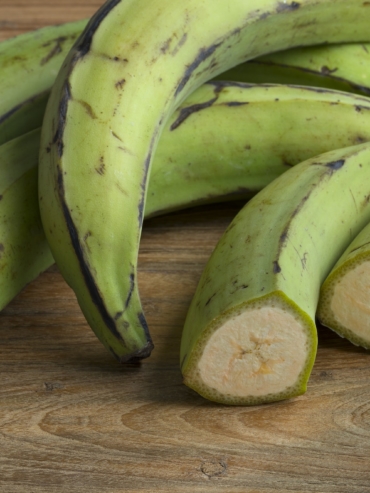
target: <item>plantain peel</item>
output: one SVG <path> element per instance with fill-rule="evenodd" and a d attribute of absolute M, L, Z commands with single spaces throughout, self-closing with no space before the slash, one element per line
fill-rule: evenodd
<path fill-rule="evenodd" d="M 305 392 L 316 353 L 317 339 L 315 316 L 321 285 L 333 265 L 350 242 L 370 219 L 370 144 L 366 143 L 326 153 L 297 165 L 277 178 L 254 197 L 234 219 L 217 245 L 202 275 L 187 316 L 181 341 L 181 366 L 185 383 L 206 398 L 225 404 L 259 404 L 294 397 Z"/>
<path fill-rule="evenodd" d="M 370 141 L 370 100 L 355 95 L 293 86 L 267 85 L 252 85 L 219 81 L 205 84 L 189 96 L 172 115 L 163 131 L 154 157 L 144 216 L 148 217 L 201 203 L 225 200 L 230 197 L 245 199 L 255 193 L 292 166 L 312 156 L 328 150 L 352 145 L 361 140 Z M 37 176 L 40 130 L 36 129 L 0 146 L 0 181 L 2 188 L 0 207 L 2 239 L 2 254 L 0 258 L 0 310 L 4 307 L 24 286 L 54 262 L 41 225 L 37 196 Z M 14 199 L 8 199 L 9 193 Z"/>
<path fill-rule="evenodd" d="M 307 0 L 287 3 L 274 0 L 233 1 L 221 0 L 216 4 L 210 0 L 189 0 L 184 3 L 171 0 L 109 0 L 97 11 L 67 57 L 58 76 L 47 105 L 42 132 L 39 174 L 39 198 L 42 221 L 54 257 L 63 276 L 73 289 L 86 319 L 100 340 L 121 362 L 148 357 L 153 346 L 141 305 L 137 282 L 137 258 L 151 164 L 161 132 L 169 116 L 191 91 L 207 80 L 239 63 L 270 52 L 300 45 L 346 41 L 369 41 L 368 23 L 370 10 L 363 1 L 325 0 Z"/>
<path fill-rule="evenodd" d="M 369 290 L 370 286 L 370 224 L 367 224 L 364 228 L 345 250 L 326 278 L 321 288 L 317 314 L 318 320 L 324 325 L 330 328 L 341 336 L 349 340 L 354 344 L 370 350 L 370 326 L 369 322 L 370 304 Z M 370 196 L 365 199 L 370 200 Z"/>

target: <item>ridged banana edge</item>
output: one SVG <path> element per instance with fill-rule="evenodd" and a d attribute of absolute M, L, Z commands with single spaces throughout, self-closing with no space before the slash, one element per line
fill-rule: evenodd
<path fill-rule="evenodd" d="M 354 95 L 299 87 L 264 85 L 257 86 L 219 81 L 203 85 L 188 98 L 171 117 L 161 136 L 154 159 L 144 217 L 151 217 L 186 207 L 230 199 L 248 199 L 290 167 L 314 155 L 333 149 L 353 145 L 361 141 L 370 141 L 370 100 Z M 3 254 L 0 258 L 0 310 L 4 307 L 20 290 L 54 262 L 45 237 L 40 230 L 40 218 L 37 200 L 22 212 L 21 207 L 25 195 L 37 197 L 37 174 L 40 133 L 39 128 L 0 146 L 0 182 L 3 187 L 3 200 L 8 192 L 4 192 L 11 183 L 15 189 L 17 181 L 24 181 L 26 189 L 18 194 L 18 205 L 11 206 L 18 211 L 15 216 L 5 200 L 0 201 L 0 226 Z M 24 233 L 16 243 L 11 239 L 16 231 Z M 26 227 L 23 218 L 25 214 L 33 214 Z M 21 176 L 29 171 L 32 180 Z M 30 234 L 30 231 L 39 231 L 38 235 Z M 332 121 L 338 122 L 334 129 Z"/>
<path fill-rule="evenodd" d="M 295 397 L 305 392 L 316 353 L 317 338 L 315 316 L 321 284 L 336 261 L 355 236 L 370 221 L 370 143 L 344 149 L 332 151 L 299 164 L 279 177 L 255 196 L 234 219 L 217 245 L 202 275 L 187 315 L 182 336 L 180 358 L 184 383 L 206 398 L 220 403 L 238 405 L 260 404 Z"/>
<path fill-rule="evenodd" d="M 317 317 L 321 324 L 328 327 L 341 336 L 346 338 L 355 345 L 370 349 L 370 236 L 370 223 L 357 236 L 344 252 L 325 280 L 321 288 L 317 313 Z M 370 200 L 370 195 L 366 198 Z"/>

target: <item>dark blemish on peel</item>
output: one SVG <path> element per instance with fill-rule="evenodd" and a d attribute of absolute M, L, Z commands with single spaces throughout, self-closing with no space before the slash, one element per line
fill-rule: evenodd
<path fill-rule="evenodd" d="M 115 87 L 118 89 L 122 89 L 124 85 L 126 82 L 126 80 L 125 79 L 121 79 L 121 80 L 115 83 Z"/>
<path fill-rule="evenodd" d="M 88 231 L 84 236 L 84 241 L 86 242 L 87 239 L 91 236 L 92 236 L 92 235 L 91 231 Z"/>
<path fill-rule="evenodd" d="M 108 0 L 97 11 L 86 26 L 77 43 L 75 49 L 78 53 L 78 57 L 83 57 L 90 51 L 93 37 L 100 24 L 111 11 L 111 10 L 121 2 L 121 0 Z"/>
<path fill-rule="evenodd" d="M 59 119 L 57 129 L 53 139 L 53 144 L 57 144 L 57 150 L 59 158 L 61 158 L 63 153 L 64 144 L 63 143 L 63 136 L 64 130 L 66 123 L 66 117 L 69 100 L 71 99 L 71 90 L 70 85 L 67 79 L 62 90 L 62 95 L 59 106 Z"/>
<path fill-rule="evenodd" d="M 216 293 L 214 293 L 207 301 L 205 304 L 205 306 L 208 306 L 211 301 L 216 295 Z"/>
<path fill-rule="evenodd" d="M 331 69 L 324 65 L 324 66 L 321 67 L 320 72 L 321 74 L 326 75 L 330 75 L 338 70 L 338 68 Z"/>
<path fill-rule="evenodd" d="M 207 48 L 200 48 L 198 55 L 193 62 L 189 65 L 187 67 L 182 78 L 181 79 L 175 92 L 175 97 L 182 91 L 194 72 L 199 66 L 203 62 L 213 54 L 222 43 L 216 43 Z"/>
<path fill-rule="evenodd" d="M 273 261 L 273 273 L 276 274 L 281 272 L 281 268 L 278 262 L 279 261 Z"/>
<path fill-rule="evenodd" d="M 297 215 L 299 211 L 300 211 L 304 204 L 308 199 L 310 195 L 310 193 L 308 194 L 302 198 L 301 202 L 298 205 L 294 210 L 292 213 L 292 218 Z"/>
<path fill-rule="evenodd" d="M 279 1 L 278 5 L 276 9 L 276 12 L 291 11 L 297 10 L 300 6 L 300 3 L 293 1 L 292 3 L 288 4 L 280 2 Z"/>
<path fill-rule="evenodd" d="M 306 267 L 307 258 L 308 252 L 305 252 L 303 255 L 302 259 L 301 257 L 301 263 L 303 271 Z"/>
<path fill-rule="evenodd" d="M 370 244 L 370 242 L 367 242 L 349 251 L 348 254 L 349 254 L 356 251 L 369 244 Z"/>
<path fill-rule="evenodd" d="M 92 106 L 88 103 L 85 101 L 81 100 L 77 100 L 77 102 L 81 104 L 84 108 L 89 116 L 93 119 L 97 119 L 97 117 L 93 110 Z"/>
<path fill-rule="evenodd" d="M 325 166 L 329 168 L 334 171 L 339 169 L 342 168 L 345 163 L 345 160 L 343 159 L 341 160 L 340 160 L 328 163 Z"/>
<path fill-rule="evenodd" d="M 184 45 L 187 40 L 187 33 L 184 33 L 180 40 L 175 47 L 171 53 L 172 56 L 175 56 L 178 52 L 180 48 Z"/>
<path fill-rule="evenodd" d="M 231 107 L 243 106 L 249 104 L 249 102 L 229 101 L 231 102 L 224 103 L 226 106 Z"/>
<path fill-rule="evenodd" d="M 170 127 L 171 132 L 172 131 L 179 127 L 188 117 L 194 113 L 202 110 L 208 108 L 213 105 L 215 101 L 217 101 L 218 97 L 217 96 L 206 102 L 196 104 L 186 107 L 185 107 L 180 110 L 178 118 L 172 124 Z"/>
<path fill-rule="evenodd" d="M 288 236 L 288 228 L 285 228 L 285 229 L 281 235 L 279 239 L 279 241 L 281 244 L 285 244 L 286 240 L 287 242 Z"/>
<path fill-rule="evenodd" d="M 147 323 L 145 317 L 143 313 L 139 313 L 138 316 L 139 321 L 141 326 L 146 334 L 148 341 L 151 345 L 151 349 L 152 348 L 154 347 L 152 341 L 149 331 Z"/>
<path fill-rule="evenodd" d="M 114 132 L 112 130 L 112 135 L 121 142 L 123 142 L 121 138 Z"/>
<path fill-rule="evenodd" d="M 163 44 L 160 49 L 160 50 L 164 55 L 167 52 L 170 46 L 172 39 L 173 38 L 168 38 Z"/>
<path fill-rule="evenodd" d="M 116 313 L 114 317 L 115 322 L 116 321 L 123 315 L 124 311 L 120 311 Z"/>
<path fill-rule="evenodd" d="M 130 302 L 135 285 L 135 275 L 132 271 L 130 274 L 130 287 L 129 292 L 126 299 L 125 304 L 125 308 L 126 310 Z"/>
<path fill-rule="evenodd" d="M 100 162 L 99 167 L 95 168 L 95 169 L 100 176 L 104 175 L 105 171 L 105 165 L 103 156 L 101 156 L 99 162 Z"/>
<path fill-rule="evenodd" d="M 44 46 L 48 46 L 46 45 L 53 43 L 51 42 L 55 42 L 55 45 L 45 57 L 40 61 L 40 65 L 43 66 L 55 56 L 61 53 L 62 51 L 62 46 L 64 42 L 68 39 L 66 36 L 62 36 L 48 43 L 43 45 Z"/>

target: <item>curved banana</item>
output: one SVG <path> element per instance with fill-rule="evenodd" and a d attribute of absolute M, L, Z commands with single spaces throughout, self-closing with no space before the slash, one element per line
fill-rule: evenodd
<path fill-rule="evenodd" d="M 3 98 L 0 104 L 0 144 L 29 131 L 41 125 L 48 97 L 56 75 L 67 53 L 87 22 L 83 20 L 56 26 L 51 26 L 23 34 L 0 43 L 0 67 L 2 74 L 2 81 L 1 85 Z M 240 65 L 218 76 L 215 80 L 224 80 L 247 81 L 253 83 L 272 83 L 299 84 L 331 88 L 364 94 L 370 94 L 370 54 L 370 45 L 364 44 L 352 43 L 349 44 L 301 47 L 268 55 Z"/>
<path fill-rule="evenodd" d="M 299 164 L 276 179 L 253 198 L 234 219 L 217 245 L 202 275 L 187 315 L 181 342 L 181 366 L 185 384 L 208 399 L 227 404 L 258 404 L 289 398 L 304 393 L 316 354 L 317 336 L 314 320 L 321 284 L 333 264 L 348 244 L 370 219 L 370 142 L 323 154 Z"/>
<path fill-rule="evenodd" d="M 319 87 L 324 87 L 339 90 L 358 93 L 364 95 L 370 95 L 370 44 L 349 43 L 314 46 L 300 47 L 267 55 L 240 65 L 217 77 L 226 80 L 242 80 L 254 83 L 300 84 Z"/>
<path fill-rule="evenodd" d="M 190 0 L 184 4 L 167 0 L 133 0 L 129 1 L 109 0 L 95 14 L 67 57 L 53 87 L 44 119 L 40 156 L 39 185 L 41 216 L 54 257 L 64 278 L 73 289 L 87 321 L 103 344 L 122 362 L 149 356 L 153 345 L 141 305 L 137 283 L 137 259 L 150 167 L 159 137 L 168 118 L 186 96 L 208 79 L 244 61 L 273 51 L 286 49 L 293 46 L 345 41 L 369 41 L 370 8 L 361 0 L 307 0 L 284 3 L 273 0 L 236 1 L 218 0 L 217 9 L 211 0 Z"/>
<path fill-rule="evenodd" d="M 184 207 L 231 198 L 246 198 L 257 192 L 290 167 L 312 156 L 328 150 L 353 145 L 361 141 L 370 141 L 370 100 L 357 96 L 331 91 L 322 92 L 311 88 L 266 85 L 252 86 L 247 84 L 218 82 L 204 85 L 192 94 L 172 115 L 161 136 L 154 159 L 145 211 L 145 218 Z M 4 307 L 26 284 L 54 262 L 53 258 L 40 231 L 40 220 L 37 202 L 25 212 L 30 218 L 25 229 L 21 207 L 25 197 L 20 192 L 16 218 L 12 209 L 5 206 L 6 201 L 0 201 L 0 228 L 8 229 L 7 237 L 14 235 L 14 231 L 25 231 L 20 237 L 25 243 L 19 242 L 16 248 L 2 241 L 7 252 L 13 251 L 12 262 L 5 256 L 0 257 L 0 310 Z M 28 172 L 35 178 L 37 173 L 40 130 L 35 130 L 0 146 L 0 181 L 6 189 L 11 182 L 15 190 L 17 179 L 25 184 L 28 196 L 37 196 L 37 184 L 34 178 L 28 180 L 22 176 Z M 208 104 L 216 88 L 218 97 L 212 104 Z M 34 229 L 39 234 L 30 236 L 27 232 Z M 337 122 L 334 129 L 333 121 Z"/>
<path fill-rule="evenodd" d="M 315 155 L 331 150 L 369 141 L 370 99 L 363 97 L 336 91 L 296 86 L 268 85 L 251 85 L 235 82 L 216 81 L 205 84 L 192 93 L 172 116 L 161 135 L 155 155 L 149 183 L 148 197 L 144 213 L 149 216 L 203 203 L 231 199 L 245 199 L 253 195 L 289 168 Z"/>
<path fill-rule="evenodd" d="M 2 98 L 0 104 L 0 144 L 40 126 L 42 121 L 48 97 L 56 76 L 66 55 L 86 25 L 87 19 L 59 25 L 46 27 L 11 38 L 0 43 L 0 61 Z M 217 77 L 216 80 L 231 80 L 255 83 L 277 83 L 319 86 L 365 94 L 370 94 L 370 73 L 368 69 L 370 48 L 367 44 L 352 43 L 348 44 L 301 47 L 267 55 L 240 65 Z"/>
<path fill-rule="evenodd" d="M 0 145 L 41 125 L 50 90 L 62 63 L 65 57 L 87 22 L 87 20 L 68 23 L 58 26 L 52 26 L 29 32 L 0 42 L 1 97 L 0 102 Z"/>
<path fill-rule="evenodd" d="M 34 131 L 0 146 L 0 309 L 6 306 L 25 285 L 36 277 L 54 262 L 44 233 L 39 212 L 37 191 L 38 171 L 39 131 Z"/>
<path fill-rule="evenodd" d="M 368 224 L 358 235 L 347 248 L 335 265 L 321 287 L 319 302 L 317 312 L 317 318 L 324 325 L 330 328 L 356 345 L 370 349 L 370 247 L 370 224 Z M 364 199 L 370 200 L 370 195 Z"/>

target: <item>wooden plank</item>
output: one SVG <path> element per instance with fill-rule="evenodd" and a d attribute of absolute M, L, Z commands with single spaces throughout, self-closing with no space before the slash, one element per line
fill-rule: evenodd
<path fill-rule="evenodd" d="M 289 401 L 258 407 L 227 407 L 208 402 L 183 385 L 178 363 L 181 329 L 189 303 L 204 265 L 218 239 L 241 204 L 225 204 L 200 208 L 145 221 L 139 260 L 139 284 L 145 310 L 156 347 L 151 357 L 140 364 L 120 366 L 97 340 L 82 317 L 74 295 L 62 279 L 56 267 L 52 267 L 24 290 L 0 315 L 0 493 L 128 492 L 247 493 L 297 492 L 304 493 L 370 493 L 370 360 L 368 352 L 353 346 L 326 329 L 320 328 L 318 355 L 306 395 Z M 18 1 L 0 3 L 0 39 L 48 24 L 88 17 L 100 3 L 62 0 L 55 4 L 49 0 Z"/>

